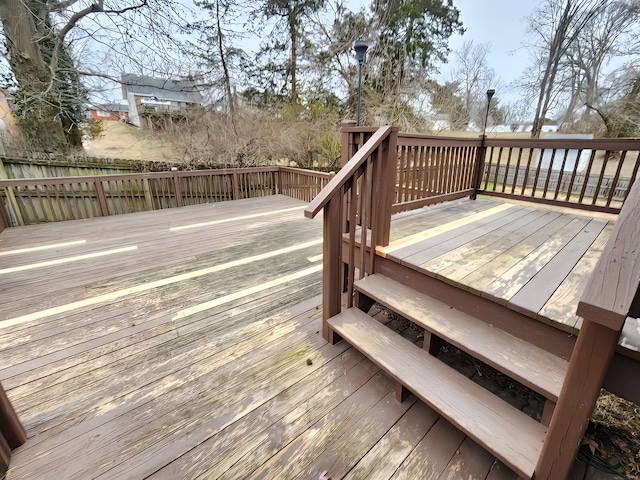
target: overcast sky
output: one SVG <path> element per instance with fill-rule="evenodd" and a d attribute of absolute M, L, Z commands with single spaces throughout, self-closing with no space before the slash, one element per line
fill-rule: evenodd
<path fill-rule="evenodd" d="M 450 45 L 453 51 L 457 50 L 465 40 L 473 40 L 475 44 L 490 43 L 491 47 L 491 53 L 489 59 L 490 66 L 494 68 L 499 78 L 507 86 L 518 78 L 526 68 L 529 58 L 527 53 L 522 47 L 527 28 L 526 18 L 536 6 L 536 2 L 527 0 L 454 0 L 454 4 L 461 12 L 462 21 L 466 31 L 463 36 L 457 35 L 451 38 Z M 514 91 L 496 92 L 503 100 L 512 101 L 518 99 Z M 449 67 L 443 66 L 443 74 Z"/>

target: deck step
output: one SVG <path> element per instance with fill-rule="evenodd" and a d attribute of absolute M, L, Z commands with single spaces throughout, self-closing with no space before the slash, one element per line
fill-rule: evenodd
<path fill-rule="evenodd" d="M 344 311 L 328 320 L 330 327 L 343 338 L 432 408 L 522 477 L 532 478 L 546 433 L 547 428 L 443 363 L 422 349 L 414 345 L 370 316 L 355 308 Z"/>
<path fill-rule="evenodd" d="M 432 333 L 542 395 L 553 402 L 557 402 L 568 366 L 567 361 L 538 347 L 474 317 L 454 309 L 438 300 L 423 294 L 394 280 L 379 274 L 374 274 L 356 282 L 355 287 L 358 291 L 424 328 Z"/>

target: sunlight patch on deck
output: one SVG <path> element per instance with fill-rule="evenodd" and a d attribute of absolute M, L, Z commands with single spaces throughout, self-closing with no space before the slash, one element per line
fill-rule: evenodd
<path fill-rule="evenodd" d="M 132 251 L 137 249 L 137 246 L 129 246 L 110 250 L 100 251 L 87 254 L 79 255 L 41 262 L 1 269 L 0 270 L 0 274 L 5 274 L 46 267 L 56 265 L 64 264 L 73 262 L 83 260 Z"/>
<path fill-rule="evenodd" d="M 72 241 L 68 242 L 37 246 L 38 247 L 31 247 L 13 250 L 4 251 L 0 251 L 0 256 L 28 253 L 50 249 L 67 247 L 70 246 L 85 244 L 87 240 L 80 240 L 76 241 Z"/>
<path fill-rule="evenodd" d="M 270 211 L 268 212 L 241 216 L 224 219 L 206 222 L 191 224 L 176 227 L 172 227 L 168 230 L 172 231 L 179 231 L 193 228 L 197 228 L 220 224 L 248 219 L 274 215 L 291 211 L 300 210 L 306 207 L 305 205 L 301 206 L 298 206 L 285 209 Z"/>
<path fill-rule="evenodd" d="M 319 255 L 307 257 L 307 260 L 312 263 L 316 262 L 323 259 L 323 254 L 319 254 Z"/>
<path fill-rule="evenodd" d="M 460 219 L 402 238 L 392 242 L 387 247 L 377 247 L 375 252 L 379 255 L 386 258 L 388 254 L 401 248 L 408 246 L 468 224 L 481 219 L 511 208 L 516 205 L 505 203 L 500 205 L 478 213 L 464 217 Z"/>
<path fill-rule="evenodd" d="M 276 256 L 317 245 L 323 243 L 321 238 L 269 252 L 239 259 L 234 261 L 166 278 L 152 282 L 142 284 L 63 305 L 0 321 L 0 329 L 22 324 L 50 316 L 68 312 L 80 308 L 117 299 L 126 296 L 142 292 L 221 271 L 227 269 Z M 311 267 L 317 268 L 322 266 Z"/>
<path fill-rule="evenodd" d="M 322 264 L 319 264 L 297 272 L 277 278 L 271 281 L 264 283 L 230 294 L 178 311 L 172 320 L 177 320 L 229 302 L 251 295 L 270 288 L 276 286 L 295 280 L 322 270 Z"/>

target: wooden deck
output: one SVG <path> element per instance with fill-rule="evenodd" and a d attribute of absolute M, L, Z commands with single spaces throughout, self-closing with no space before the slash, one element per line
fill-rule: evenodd
<path fill-rule="evenodd" d="M 578 334 L 581 320 L 575 314 L 578 302 L 590 273 L 594 268 L 614 225 L 615 216 L 571 211 L 565 208 L 544 208 L 521 204 L 478 199 L 474 201 L 461 200 L 397 215 L 392 219 L 391 244 L 379 251 L 387 258 L 471 292 L 572 334 Z"/>
<path fill-rule="evenodd" d="M 0 234 L 0 380 L 29 433 L 28 443 L 14 451 L 7 479 L 171 478 L 298 478 L 315 480 L 325 470 L 333 478 L 514 479 L 514 474 L 415 398 L 397 404 L 393 381 L 347 344 L 328 345 L 321 337 L 321 223 L 302 218 L 303 202 L 279 196 L 119 216 L 9 229 Z M 481 218 L 491 219 L 497 204 L 478 200 L 430 208 L 428 217 L 415 212 L 397 215 L 387 256 L 399 255 L 418 245 L 426 245 L 438 225 L 442 236 Z M 508 220 L 499 227 L 483 229 L 473 222 L 469 232 L 485 232 L 469 245 L 522 245 L 525 231 L 551 232 L 552 214 L 516 207 L 499 207 Z M 457 268 L 440 255 L 414 261 L 416 268 L 428 265 L 433 274 L 451 272 L 451 280 L 464 285 L 474 274 L 490 286 L 496 283 L 478 275 L 484 265 L 497 265 L 495 254 L 476 255 L 472 263 L 461 244 L 453 257 L 464 262 Z M 576 219 L 576 236 L 587 229 L 598 242 L 609 229 L 606 220 L 597 221 L 598 234 Z M 577 462 L 572 479 L 605 477 Z M 392 320 L 390 325 L 416 341 L 416 331 Z M 525 286 L 509 296 L 495 286 L 492 296 L 510 302 Z M 567 278 L 589 259 L 589 247 L 570 269 Z M 535 314 L 561 306 L 551 295 Z M 540 252 L 537 258 L 553 261 L 554 257 Z"/>

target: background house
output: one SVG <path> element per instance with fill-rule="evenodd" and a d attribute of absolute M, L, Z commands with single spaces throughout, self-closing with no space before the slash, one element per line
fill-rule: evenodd
<path fill-rule="evenodd" d="M 94 105 L 90 111 L 91 118 L 103 121 L 128 121 L 129 115 L 129 109 L 128 105 L 113 103 L 109 103 L 101 105 Z"/>
<path fill-rule="evenodd" d="M 153 128 L 154 123 L 152 119 L 155 113 L 168 113 L 173 115 L 180 116 L 190 109 L 202 105 L 203 98 L 192 80 L 182 80 L 164 79 L 132 74 L 122 74 L 121 78 L 123 99 L 127 100 L 129 111 L 129 122 L 141 128 Z"/>

